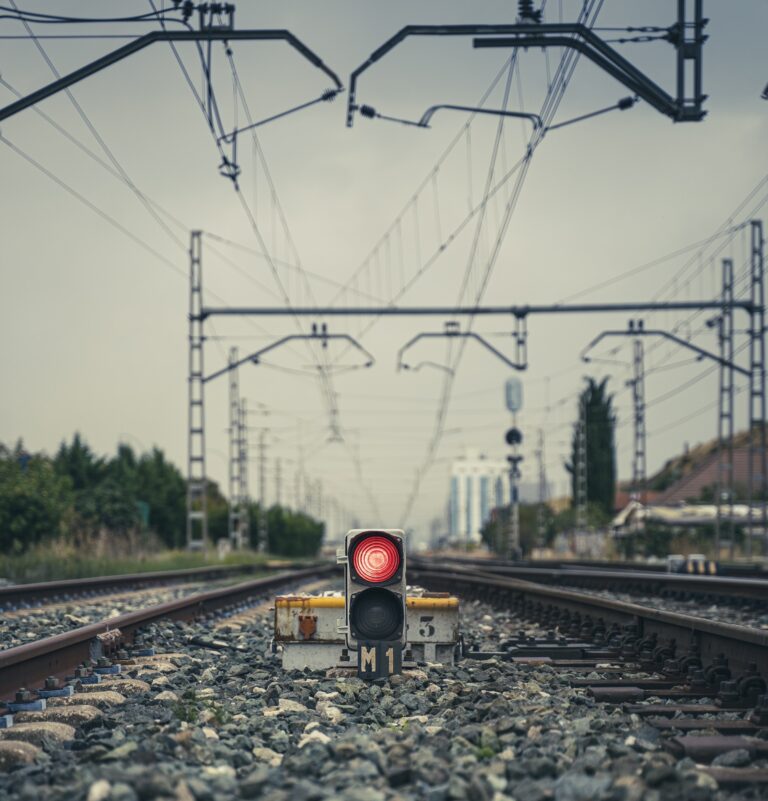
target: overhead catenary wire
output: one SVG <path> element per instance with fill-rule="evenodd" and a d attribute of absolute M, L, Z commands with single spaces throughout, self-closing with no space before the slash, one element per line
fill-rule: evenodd
<path fill-rule="evenodd" d="M 90 119 L 69 88 L 65 88 L 65 93 L 77 113 L 109 160 L 131 190 L 149 213 L 168 236 L 185 250 L 187 245 L 174 233 L 152 205 L 131 179 Z M 60 79 L 61 75 L 45 49 L 37 39 L 28 21 L 22 21 L 34 44 L 56 79 Z M 12 7 L 17 8 L 15 0 L 10 0 Z"/>
<path fill-rule="evenodd" d="M 543 138 L 543 130 L 537 129 L 532 132 L 522 166 L 507 200 L 503 219 L 481 278 L 474 302 L 479 304 L 494 266 L 526 176 L 534 151 Z M 412 491 L 406 501 L 401 519 L 406 519 L 410 514 L 419 492 L 420 480 L 430 469 L 440 442 L 457 368 L 465 349 L 467 339 L 459 343 L 457 356 L 453 364 L 454 372 L 445 375 L 441 400 L 434 429 L 434 434 L 421 465 L 417 472 Z M 545 128 L 554 117 L 579 57 L 579 53 L 569 50 L 561 58 L 553 83 L 548 89 L 539 115 L 543 120 Z M 601 9 L 604 0 L 593 0 L 584 4 L 579 15 L 579 23 L 593 25 Z M 473 262 L 469 262 L 467 272 L 473 268 Z M 474 323 L 470 316 L 469 327 Z M 503 116 L 498 124 L 503 125 Z"/>
<path fill-rule="evenodd" d="M 247 217 L 260 248 L 266 255 L 266 259 L 284 304 L 291 309 L 291 300 L 266 243 L 254 214 L 242 192 L 235 174 L 233 178 L 233 185 L 241 206 Z M 174 55 L 201 110 L 205 116 L 216 146 L 225 165 L 231 165 L 230 161 L 223 149 L 220 137 L 224 133 L 220 124 L 218 134 L 212 117 L 206 110 L 206 106 L 196 89 L 174 44 L 170 42 Z M 322 362 L 315 353 L 314 359 L 321 368 L 320 373 L 321 394 L 324 399 L 332 431 L 338 431 L 338 417 L 337 394 L 333 388 L 327 369 L 322 369 Z M 234 80 L 250 122 L 252 122 L 245 98 L 237 76 L 233 58 L 229 58 Z M 210 69 L 203 55 L 199 50 L 206 78 L 206 87 L 210 93 L 211 99 L 216 98 L 210 80 Z M 300 328 L 299 320 L 295 317 L 295 325 Z M 155 11 L 154 0 L 148 0 Z M 307 281 L 307 287 L 311 296 L 311 288 Z M 251 129 L 251 134 L 255 137 L 255 130 Z M 164 27 L 162 18 L 159 23 Z M 274 184 L 271 188 L 274 196 Z M 310 345 L 310 352 L 314 351 Z M 258 152 L 263 153 L 259 147 Z"/>

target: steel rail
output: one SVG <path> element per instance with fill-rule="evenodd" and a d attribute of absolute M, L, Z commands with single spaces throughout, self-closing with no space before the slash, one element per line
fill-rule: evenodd
<path fill-rule="evenodd" d="M 614 588 L 620 591 L 631 592 L 638 589 L 654 594 L 661 591 L 719 597 L 720 598 L 758 600 L 768 604 L 768 583 L 762 579 L 740 578 L 701 574 L 655 573 L 628 570 L 614 571 L 605 569 L 525 567 L 508 564 L 486 567 L 485 571 L 514 578 L 518 578 L 538 583 L 597 588 Z"/>
<path fill-rule="evenodd" d="M 741 599 L 759 601 L 768 604 L 768 585 L 766 578 L 757 573 L 752 576 L 734 576 L 680 573 L 671 573 L 661 570 L 638 569 L 634 564 L 623 569 L 585 564 L 554 563 L 538 565 L 534 563 L 516 563 L 504 560 L 463 559 L 458 556 L 447 560 L 459 566 L 470 567 L 475 570 L 529 580 L 537 583 L 574 585 L 579 587 L 612 588 L 629 592 L 639 589 L 654 593 L 664 590 L 682 594 L 689 594 L 730 599 Z"/>
<path fill-rule="evenodd" d="M 551 569 L 567 571 L 584 569 L 606 571 L 635 572 L 650 574 L 667 574 L 667 563 L 651 563 L 639 561 L 619 562 L 603 559 L 576 559 L 572 560 L 544 559 L 534 559 L 511 562 L 505 559 L 446 555 L 435 553 L 435 557 L 447 562 L 476 567 L 481 570 L 493 572 L 498 568 L 511 566 L 516 567 Z M 768 580 L 768 565 L 764 566 L 758 563 L 718 562 L 718 570 L 717 577 L 742 578 L 749 578 L 757 580 Z"/>
<path fill-rule="evenodd" d="M 112 575 L 8 585 L 0 587 L 0 609 L 12 607 L 21 604 L 51 601 L 70 596 L 131 588 L 139 589 L 152 586 L 208 579 L 216 580 L 264 571 L 284 570 L 291 567 L 310 567 L 313 563 L 292 564 L 281 560 L 271 560 L 258 564 L 236 565 L 214 565 L 183 569 Z"/>
<path fill-rule="evenodd" d="M 334 564 L 322 563 L 311 567 L 259 578 L 232 586 L 195 594 L 182 599 L 152 606 L 9 649 L 0 652 L 0 699 L 9 699 L 21 687 L 32 688 L 40 684 L 49 676 L 63 678 L 72 674 L 75 668 L 85 660 L 93 660 L 133 641 L 135 633 L 143 627 L 161 620 L 175 620 L 188 621 L 221 609 L 233 606 L 289 583 L 332 574 L 338 569 Z"/>
<path fill-rule="evenodd" d="M 456 567 L 448 568 L 437 568 L 417 559 L 411 559 L 409 566 L 409 581 L 417 582 L 431 590 L 449 590 L 454 593 L 469 596 L 475 594 L 487 598 L 490 602 L 523 609 L 532 608 L 563 610 L 595 621 L 600 620 L 608 624 L 633 624 L 642 638 L 656 635 L 660 641 L 674 641 L 682 649 L 690 644 L 697 649 L 705 666 L 721 654 L 726 654 L 733 674 L 746 673 L 754 662 L 764 677 L 768 674 L 768 631 L 733 625 L 630 603 L 548 586 L 480 571 Z"/>

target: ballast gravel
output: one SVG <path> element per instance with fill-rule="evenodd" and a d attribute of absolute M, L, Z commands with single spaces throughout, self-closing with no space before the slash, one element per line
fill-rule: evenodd
<path fill-rule="evenodd" d="M 86 598 L 78 598 L 21 609 L 9 610 L 0 609 L 0 651 L 53 635 L 153 605 L 179 599 L 195 593 L 226 585 L 232 580 L 221 582 L 191 583 L 133 591 L 128 590 Z"/>
<path fill-rule="evenodd" d="M 284 673 L 270 650 L 271 613 L 264 608 L 249 622 L 213 630 L 209 624 L 162 624 L 148 628 L 144 638 L 160 655 L 126 667 L 119 690 L 124 702 L 101 708 L 101 716 L 79 726 L 68 744 L 43 737 L 33 757 L 28 747 L 18 749 L 18 760 L 0 738 L 0 798 L 10 801 L 230 801 L 235 798 L 274 801 L 393 801 L 411 799 L 434 801 L 720 801 L 761 797 L 725 791 L 690 760 L 676 760 L 662 748 L 660 732 L 618 708 L 599 705 L 582 689 L 569 687 L 568 674 L 553 668 L 488 661 L 421 667 L 377 684 L 367 684 L 342 671 Z M 472 601 L 462 606 L 463 630 L 490 646 L 517 633 L 521 621 Z"/>
<path fill-rule="evenodd" d="M 692 599 L 680 599 L 671 594 L 657 595 L 648 595 L 638 592 L 618 592 L 614 590 L 607 590 L 578 587 L 572 587 L 575 591 L 608 599 L 623 601 L 661 610 L 700 617 L 709 620 L 760 629 L 768 631 L 768 583 L 766 589 L 766 599 L 762 601 L 730 601 L 726 599 L 710 603 Z M 569 588 L 565 582 L 562 587 Z"/>

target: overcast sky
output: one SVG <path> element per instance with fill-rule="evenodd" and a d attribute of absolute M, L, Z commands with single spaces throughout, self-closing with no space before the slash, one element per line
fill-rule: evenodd
<path fill-rule="evenodd" d="M 358 117 L 351 131 L 344 124 L 346 94 L 261 127 L 258 140 L 290 232 L 290 243 L 250 134 L 239 135 L 240 193 L 218 172 L 219 155 L 203 115 L 168 45 L 159 43 L 78 84 L 72 90 L 88 120 L 138 190 L 160 207 L 161 226 L 131 189 L 30 108 L 1 124 L 2 307 L 0 440 L 50 452 L 79 430 L 99 453 L 113 452 L 119 440 L 143 450 L 157 444 L 182 468 L 186 461 L 188 230 L 204 230 L 204 287 L 207 305 L 276 305 L 287 291 L 291 304 L 388 302 L 407 284 L 402 305 L 486 302 L 501 305 L 585 301 L 714 298 L 719 290 L 720 258 L 730 256 L 743 277 L 747 258 L 745 231 L 691 248 L 719 231 L 768 172 L 768 102 L 759 98 L 768 78 L 765 42 L 768 8 L 761 0 L 709 3 L 704 66 L 707 117 L 700 123 L 676 124 L 644 103 L 549 133 L 533 156 L 487 284 L 483 282 L 518 172 L 487 203 L 485 214 L 464 218 L 481 202 L 499 124 L 496 117 L 476 117 L 467 133 L 464 114 L 438 111 L 428 130 Z M 282 501 L 292 501 L 297 464 L 366 525 L 405 525 L 425 534 L 432 519 L 445 514 L 450 463 L 469 446 L 496 458 L 505 456 L 503 384 L 512 371 L 476 343 L 468 343 L 456 372 L 441 439 L 427 462 L 447 372 L 433 367 L 396 372 L 397 350 L 419 332 L 439 332 L 444 318 L 381 319 L 359 337 L 376 366 L 335 374 L 325 388 L 336 393 L 343 443 L 329 443 L 329 416 L 312 351 L 299 343 L 271 354 L 267 365 L 243 367 L 240 378 L 254 427 L 267 426 L 267 500 L 275 500 L 275 457 L 282 459 Z M 629 477 L 632 446 L 629 339 L 610 340 L 597 352 L 615 362 L 584 365 L 578 354 L 604 329 L 625 329 L 628 315 L 530 317 L 528 367 L 524 373 L 524 481 L 536 482 L 536 431 L 544 430 L 546 474 L 555 495 L 569 491 L 564 465 L 582 376 L 608 374 L 616 399 L 620 477 Z M 237 28 L 288 28 L 348 82 L 349 73 L 393 33 L 408 23 L 513 22 L 513 2 L 244 2 L 240 1 Z M 413 119 L 434 103 L 475 105 L 500 74 L 485 107 L 503 107 L 508 51 L 474 50 L 468 37 L 410 39 L 363 75 L 357 97 L 383 114 Z M 679 351 L 647 340 L 648 458 L 651 472 L 685 446 L 711 438 L 716 430 L 717 371 Z M 231 50 L 253 118 L 261 119 L 321 95 L 331 81 L 282 42 L 234 44 Z M 312 318 L 219 319 L 207 328 L 206 368 L 223 367 L 229 346 L 248 354 L 286 334 L 309 330 Z M 563 51 L 521 53 L 509 83 L 508 109 L 539 112 Z M 614 104 L 629 91 L 581 58 L 557 112 L 556 122 Z M 2 41 L 1 79 L 22 93 L 52 80 L 50 68 L 30 38 Z M 227 383 L 222 378 L 207 385 L 208 473 L 226 486 Z M 605 0 L 597 27 L 669 26 L 676 3 Z M 39 42 L 62 74 L 121 44 L 122 40 L 43 39 Z M 665 41 L 614 46 L 674 94 L 674 50 Z M 64 93 L 37 106 L 113 170 L 105 151 Z M 99 16 L 148 12 L 149 2 L 25 2 L 25 10 Z M 213 47 L 213 84 L 226 130 L 246 123 L 242 106 L 234 113 L 232 75 L 221 44 Z M 512 119 L 503 128 L 492 183 L 498 182 L 524 154 L 532 125 Z M 718 346 L 704 314 L 665 313 L 645 317 L 647 327 L 675 328 L 710 350 Z M 37 34 L 143 33 L 158 26 L 149 25 L 34 26 Z M 474 329 L 511 357 L 512 319 L 479 318 Z M 457 358 L 443 339 L 422 340 L 409 354 L 411 364 Z M 547 21 L 575 20 L 582 3 L 549 0 Z M 331 342 L 324 358 L 340 367 L 359 365 L 359 356 Z M 198 92 L 203 81 L 196 51 L 188 44 L 178 47 Z M 732 220 L 741 224 L 756 207 L 765 220 L 768 183 Z M 359 334 L 368 321 L 329 317 L 330 332 Z M 85 204 L 14 150 L 11 142 L 92 205 Z M 1 19 L 0 36 L 27 36 L 20 22 Z M 245 208 L 250 210 L 274 262 L 280 286 L 259 242 Z M 737 395 L 738 427 L 746 423 L 746 393 Z M 682 249 L 683 253 L 640 271 L 642 266 Z M 256 460 L 250 471 L 252 494 L 258 488 Z M 606 288 L 594 288 L 625 272 L 629 276 Z M 746 341 L 740 317 L 736 348 Z M 340 297 L 336 287 L 358 277 Z M 15 96 L 0 85 L 3 104 Z"/>

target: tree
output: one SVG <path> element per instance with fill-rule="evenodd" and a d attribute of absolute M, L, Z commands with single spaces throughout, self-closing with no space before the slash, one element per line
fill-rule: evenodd
<path fill-rule="evenodd" d="M 71 481 L 75 492 L 94 486 L 105 476 L 105 460 L 96 457 L 92 450 L 82 439 L 79 433 L 74 434 L 71 445 L 62 442 L 53 462 L 54 468 L 59 475 L 67 476 Z"/>
<path fill-rule="evenodd" d="M 508 551 L 509 519 L 510 512 L 509 505 L 495 510 L 491 517 L 485 524 L 481 530 L 482 539 L 489 549 L 505 557 Z M 528 556 L 533 548 L 538 545 L 539 504 L 519 504 L 520 547 L 524 556 Z M 545 515 L 545 540 L 553 536 L 551 511 L 547 508 Z"/>
<path fill-rule="evenodd" d="M 135 486 L 135 499 L 147 504 L 149 508 L 149 526 L 158 536 L 164 545 L 169 548 L 180 547 L 186 542 L 186 481 L 177 467 L 166 460 L 164 452 L 155 447 L 151 452 L 143 454 L 136 465 Z"/>
<path fill-rule="evenodd" d="M 319 551 L 324 535 L 324 524 L 301 512 L 296 512 L 274 504 L 267 512 L 268 542 L 267 550 L 271 553 L 284 556 L 295 557 L 315 556 Z M 258 505 L 252 504 L 250 511 L 250 528 L 252 545 L 256 548 L 258 536 Z"/>
<path fill-rule="evenodd" d="M 140 523 L 139 509 L 130 490 L 114 479 L 108 478 L 91 487 L 85 489 L 78 493 L 75 509 L 83 523 L 90 529 L 93 535 L 105 530 L 118 534 L 124 534 L 139 527 Z"/>
<path fill-rule="evenodd" d="M 73 493 L 69 479 L 56 473 L 49 459 L 37 455 L 29 456 L 19 444 L 13 452 L 0 444 L 0 553 L 21 553 L 43 540 L 56 538 L 63 533 L 65 520 L 73 502 Z"/>
<path fill-rule="evenodd" d="M 614 509 L 616 478 L 616 467 L 614 430 L 616 419 L 613 408 L 613 395 L 608 395 L 606 387 L 609 378 L 605 377 L 599 384 L 594 378 L 587 378 L 587 385 L 580 395 L 576 421 L 574 427 L 572 440 L 571 461 L 565 465 L 567 471 L 571 473 L 574 504 L 577 496 L 576 487 L 576 469 L 580 426 L 584 408 L 586 409 L 586 455 L 587 501 L 600 507 L 607 516 L 612 516 Z"/>

